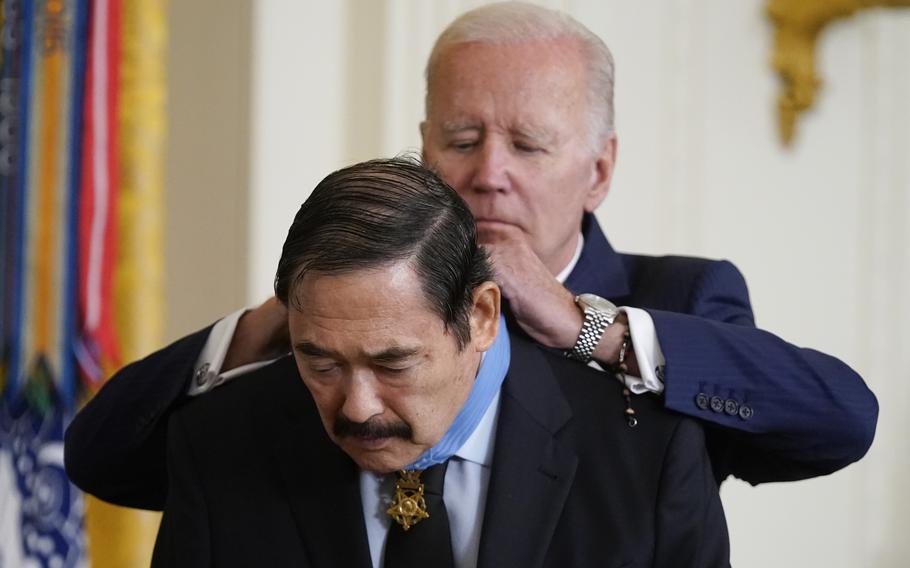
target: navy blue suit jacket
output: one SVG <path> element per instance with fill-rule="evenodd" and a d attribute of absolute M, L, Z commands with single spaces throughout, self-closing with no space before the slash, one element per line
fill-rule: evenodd
<path fill-rule="evenodd" d="M 731 474 L 752 483 L 795 480 L 831 473 L 861 458 L 872 444 L 878 415 L 878 403 L 859 375 L 837 359 L 814 350 L 796 347 L 768 332 L 756 328 L 744 277 L 731 262 L 674 256 L 657 257 L 616 253 L 592 216 L 586 216 L 583 227 L 585 242 L 581 256 L 565 286 L 576 293 L 595 293 L 619 305 L 643 308 L 651 315 L 667 363 L 664 372 L 666 407 L 707 422 L 708 445 L 718 483 Z"/>
<path fill-rule="evenodd" d="M 800 479 L 830 473 L 861 458 L 872 442 L 878 413 L 877 401 L 857 374 L 839 360 L 813 350 L 799 348 L 755 327 L 744 278 L 730 262 L 683 257 L 655 257 L 615 253 L 592 216 L 586 216 L 583 227 L 585 244 L 579 261 L 565 285 L 576 293 L 590 292 L 612 300 L 615 304 L 645 308 L 652 316 L 666 360 L 664 401 L 667 408 L 705 421 L 709 453 L 718 482 L 732 474 L 751 483 Z M 210 331 L 206 328 L 120 370 L 76 417 L 66 432 L 65 459 L 68 476 L 85 491 L 119 505 L 161 510 L 167 495 L 166 442 L 168 414 L 184 400 L 195 362 Z M 739 412 L 744 405 L 752 414 Z M 726 413 L 735 403 L 736 413 Z"/>

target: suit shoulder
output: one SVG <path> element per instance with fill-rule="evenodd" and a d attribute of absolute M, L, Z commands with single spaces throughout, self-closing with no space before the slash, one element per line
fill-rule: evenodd
<path fill-rule="evenodd" d="M 198 427 L 204 430 L 218 430 L 224 432 L 244 427 L 242 418 L 265 405 L 270 405 L 276 410 L 288 404 L 305 404 L 308 398 L 308 392 L 299 377 L 293 357 L 285 356 L 264 367 L 237 377 L 206 393 L 189 398 L 173 413 L 191 429 Z"/>
<path fill-rule="evenodd" d="M 680 279 L 685 280 L 696 281 L 708 274 L 718 272 L 725 272 L 741 274 L 738 268 L 729 260 L 687 256 L 672 255 L 656 256 L 626 253 L 619 254 L 633 284 L 654 278 L 671 278 L 678 282 Z"/>
<path fill-rule="evenodd" d="M 706 298 L 717 298 L 725 302 L 732 297 L 737 305 L 748 305 L 748 289 L 742 273 L 730 261 L 680 256 L 654 256 L 621 254 L 627 272 L 631 295 L 623 300 L 636 307 L 686 313 L 699 313 L 699 303 Z"/>

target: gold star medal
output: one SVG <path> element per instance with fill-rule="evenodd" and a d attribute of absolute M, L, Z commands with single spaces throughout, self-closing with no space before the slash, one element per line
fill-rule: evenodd
<path fill-rule="evenodd" d="M 406 531 L 422 520 L 429 517 L 424 496 L 424 485 L 420 479 L 421 470 L 400 470 L 400 476 L 396 483 L 396 490 L 392 505 L 386 512 Z"/>

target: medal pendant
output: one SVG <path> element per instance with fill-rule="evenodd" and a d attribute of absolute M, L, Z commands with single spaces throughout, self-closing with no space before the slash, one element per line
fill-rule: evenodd
<path fill-rule="evenodd" d="M 396 489 L 392 505 L 386 512 L 406 531 L 422 520 L 429 517 L 424 496 L 424 485 L 420 479 L 421 470 L 401 470 L 399 478 L 396 483 Z"/>

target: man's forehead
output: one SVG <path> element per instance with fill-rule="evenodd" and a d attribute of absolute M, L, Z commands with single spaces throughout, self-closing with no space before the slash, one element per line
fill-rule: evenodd
<path fill-rule="evenodd" d="M 326 272 L 309 272 L 304 274 L 293 291 L 296 301 L 290 307 L 290 319 L 293 333 L 305 334 L 310 342 L 320 334 L 339 333 L 388 335 L 396 338 L 396 333 L 421 326 L 428 328 L 445 328 L 443 320 L 430 305 L 418 276 L 408 262 L 404 261 L 338 273 Z"/>
<path fill-rule="evenodd" d="M 311 340 L 302 339 L 294 343 L 294 349 L 302 355 L 315 358 L 328 358 L 341 359 L 345 358 L 353 352 L 357 357 L 366 359 L 375 362 L 392 362 L 407 359 L 421 355 L 425 350 L 425 346 L 412 340 L 388 336 L 381 341 L 370 346 L 355 345 L 334 345 L 324 344 L 318 335 Z"/>
<path fill-rule="evenodd" d="M 481 42 L 471 42 L 455 44 L 447 47 L 439 54 L 434 71 L 427 86 L 429 95 L 433 95 L 435 84 L 447 77 L 457 76 L 459 82 L 472 81 L 487 82 L 505 74 L 512 78 L 518 73 L 535 80 L 545 79 L 549 76 L 560 76 L 569 71 L 582 77 L 587 73 L 587 65 L 583 45 L 575 38 L 564 37 L 548 39 L 535 39 L 524 41 L 503 43 Z"/>
<path fill-rule="evenodd" d="M 533 42 L 510 44 L 459 44 L 444 51 L 438 63 L 439 67 L 427 86 L 427 119 L 456 128 L 480 121 L 482 117 L 509 115 L 509 127 L 533 134 L 548 123 L 542 111 L 555 108 L 564 109 L 586 101 L 585 78 L 587 69 L 578 52 L 565 49 L 540 52 L 533 50 L 540 42 Z"/>
<path fill-rule="evenodd" d="M 304 356 L 315 357 L 326 357 L 349 360 L 360 359 L 378 362 L 399 360 L 424 353 L 436 339 L 440 339 L 448 332 L 439 316 L 421 306 L 410 307 L 406 310 L 366 311 L 351 310 L 340 306 L 327 308 L 311 305 L 310 310 L 306 306 L 289 310 L 291 339 L 295 350 Z"/>

